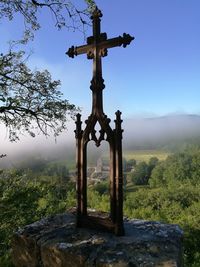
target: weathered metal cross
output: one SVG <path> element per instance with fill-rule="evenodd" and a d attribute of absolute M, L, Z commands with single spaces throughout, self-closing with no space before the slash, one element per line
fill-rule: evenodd
<path fill-rule="evenodd" d="M 91 88 L 94 94 L 93 97 L 93 102 L 92 111 L 93 113 L 103 111 L 103 107 L 102 94 L 99 92 L 105 87 L 103 83 L 104 81 L 102 77 L 102 70 L 101 57 L 107 56 L 107 50 L 112 47 L 121 46 L 125 47 L 130 44 L 134 37 L 132 37 L 128 34 L 124 33 L 123 36 L 115 37 L 117 38 L 107 39 L 107 33 L 101 33 L 100 19 L 102 15 L 101 11 L 96 7 L 93 13 L 91 18 L 93 22 L 93 36 L 87 38 L 87 44 L 77 47 L 72 46 L 66 54 L 70 57 L 75 58 L 73 57 L 82 54 L 87 54 L 87 59 L 93 59 L 93 78 L 91 82 Z"/>
<path fill-rule="evenodd" d="M 103 102 L 102 91 L 105 87 L 102 72 L 101 57 L 107 56 L 107 50 L 113 47 L 120 46 L 127 47 L 134 38 L 129 35 L 124 33 L 123 35 L 116 38 L 108 39 L 106 33 L 101 33 L 100 24 L 100 19 L 102 15 L 101 11 L 96 6 L 91 18 L 93 22 L 93 36 L 87 38 L 87 44 L 82 46 L 76 47 L 72 46 L 66 54 L 70 57 L 73 57 L 82 54 L 87 54 L 87 59 L 93 59 L 93 76 L 90 87 L 93 93 L 92 110 L 91 114 L 86 121 L 86 126 L 84 130 L 82 130 L 81 114 L 77 114 L 76 128 L 75 132 L 77 149 L 76 153 L 77 173 L 77 227 L 91 227 L 106 230 L 113 232 L 117 235 L 124 235 L 123 218 L 123 179 L 122 156 L 122 143 L 121 112 L 119 111 L 116 112 L 115 128 L 114 130 L 109 126 L 110 120 L 103 112 Z M 87 207 L 87 143 L 92 140 L 95 142 L 96 146 L 100 146 L 101 141 L 105 140 L 109 143 L 110 149 L 110 214 L 108 218 L 104 218 L 88 214 Z M 95 127 L 98 121 L 100 125 L 99 137 L 97 137 Z"/>

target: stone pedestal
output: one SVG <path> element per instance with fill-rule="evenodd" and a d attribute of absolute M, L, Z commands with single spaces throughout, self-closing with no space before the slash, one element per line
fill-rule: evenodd
<path fill-rule="evenodd" d="M 148 267 L 152 266 L 161 267 L 179 267 L 183 266 L 181 261 L 182 255 L 182 239 L 183 231 L 176 225 L 162 224 L 157 222 L 138 220 L 124 220 L 125 236 L 119 237 L 109 233 L 105 233 L 94 230 L 79 228 L 75 227 L 76 216 L 71 213 L 66 213 L 47 218 L 24 227 L 14 234 L 12 245 L 12 254 L 13 262 L 16 267 L 109 267 Z"/>

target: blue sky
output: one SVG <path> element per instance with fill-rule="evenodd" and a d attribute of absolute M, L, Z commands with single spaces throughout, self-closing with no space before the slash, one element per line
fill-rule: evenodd
<path fill-rule="evenodd" d="M 200 114 L 200 107 L 199 103 L 200 93 L 200 0 L 194 0 L 97 0 L 98 7 L 103 11 L 102 26 L 102 32 L 106 32 L 109 38 L 121 35 L 125 32 L 134 36 L 135 40 L 125 49 L 121 47 L 110 49 L 107 57 L 103 59 L 103 75 L 106 86 L 104 90 L 104 110 L 112 119 L 116 110 L 120 109 L 123 113 L 123 117 L 140 116 L 158 116 L 173 113 L 191 113 Z M 34 41 L 30 43 L 28 49 L 32 49 L 33 53 L 29 60 L 30 67 L 40 69 L 46 68 L 50 70 L 54 78 L 62 80 L 62 91 L 67 100 L 83 108 L 83 113 L 89 115 L 91 108 L 91 92 L 89 88 L 92 72 L 92 62 L 86 59 L 85 55 L 71 59 L 65 56 L 65 53 L 71 45 L 80 45 L 86 42 L 81 32 L 57 31 L 53 26 L 54 22 L 49 14 L 40 12 L 40 17 L 42 28 L 36 33 Z M 0 25 L 1 37 L 0 51 L 5 51 L 7 40 L 18 37 L 22 30 L 24 24 L 17 18 L 12 24 L 2 20 Z M 90 27 L 85 35 L 91 36 Z M 81 0 L 74 1 L 79 4 Z"/>

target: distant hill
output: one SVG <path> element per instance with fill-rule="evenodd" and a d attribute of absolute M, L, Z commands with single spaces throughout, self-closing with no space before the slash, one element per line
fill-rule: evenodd
<path fill-rule="evenodd" d="M 124 134 L 124 147 L 134 148 L 134 149 L 154 148 L 172 145 L 173 143 L 194 142 L 200 142 L 200 115 L 188 115 L 182 114 L 180 115 L 172 115 L 159 117 L 149 118 L 133 118 L 124 120 L 123 128 L 125 129 Z"/>

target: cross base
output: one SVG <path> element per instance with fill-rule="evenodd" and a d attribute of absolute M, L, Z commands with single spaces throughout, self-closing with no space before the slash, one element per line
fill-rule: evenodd
<path fill-rule="evenodd" d="M 110 217 L 110 214 L 105 212 L 89 211 L 87 215 L 78 215 L 77 213 L 77 217 L 76 226 L 79 228 L 88 228 L 97 230 L 103 232 L 107 232 L 112 233 L 118 236 L 122 236 L 125 234 L 124 231 L 123 222 L 122 225 L 117 225 L 117 223 L 113 223 Z"/>

